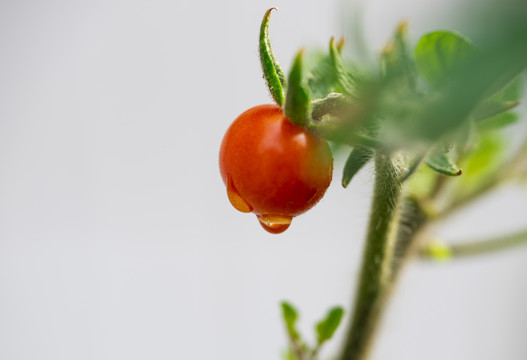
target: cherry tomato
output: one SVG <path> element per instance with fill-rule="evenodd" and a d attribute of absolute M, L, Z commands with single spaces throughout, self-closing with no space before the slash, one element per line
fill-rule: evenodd
<path fill-rule="evenodd" d="M 325 140 L 290 122 L 277 105 L 260 105 L 245 111 L 231 124 L 224 137 L 221 145 L 219 162 L 221 174 L 227 189 L 227 194 L 232 205 L 241 212 L 254 212 L 264 229 L 272 233 L 279 233 L 286 230 L 294 217 L 310 209 L 322 198 L 332 179 L 333 160 L 329 146 Z"/>

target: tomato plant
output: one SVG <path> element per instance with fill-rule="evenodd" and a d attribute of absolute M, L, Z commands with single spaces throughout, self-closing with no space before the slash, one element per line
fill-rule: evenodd
<path fill-rule="evenodd" d="M 374 67 L 357 65 L 343 57 L 343 41 L 330 40 L 328 52 L 316 54 L 304 67 L 303 50 L 298 52 L 286 77 L 272 51 L 268 29 L 271 8 L 266 11 L 260 27 L 259 50 L 264 79 L 276 105 L 260 105 L 245 111 L 232 124 L 225 135 L 220 150 L 220 170 L 231 204 L 240 211 L 254 213 L 267 231 L 277 233 L 285 231 L 294 217 L 308 210 L 322 198 L 332 179 L 333 161 L 327 140 L 350 152 L 343 170 L 342 185 L 346 188 L 354 176 L 369 162 L 373 162 L 374 174 L 373 194 L 361 268 L 347 334 L 338 359 L 343 360 L 367 360 L 385 307 L 407 261 L 415 257 L 440 260 L 492 252 L 527 242 L 527 230 L 466 244 L 448 245 L 430 240 L 430 231 L 441 219 L 508 180 L 527 180 L 527 139 L 511 157 L 504 156 L 507 142 L 499 130 L 519 119 L 511 110 L 519 103 L 521 84 L 520 74 L 527 66 L 527 48 L 523 47 L 527 29 L 526 22 L 509 26 L 509 30 L 478 48 L 468 39 L 453 31 L 437 31 L 425 34 L 412 49 L 407 37 L 407 22 L 400 23 Z M 316 360 L 323 344 L 332 337 L 343 317 L 344 308 L 334 306 L 316 326 L 316 342 L 312 347 L 303 339 L 296 327 L 298 313 L 290 303 L 282 302 L 282 311 L 290 346 L 284 357 L 289 360 Z"/>
<path fill-rule="evenodd" d="M 290 122 L 278 105 L 260 105 L 245 111 L 231 125 L 224 136 L 220 151 L 220 170 L 231 204 L 240 212 L 253 212 L 258 218 L 263 228 L 272 233 L 281 233 L 287 229 L 293 217 L 305 212 L 312 207 L 322 198 L 332 179 L 333 159 L 327 142 L 303 128 Z"/>

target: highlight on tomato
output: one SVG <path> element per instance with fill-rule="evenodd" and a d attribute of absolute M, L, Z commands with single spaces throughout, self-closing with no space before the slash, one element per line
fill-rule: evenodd
<path fill-rule="evenodd" d="M 260 105 L 245 111 L 232 123 L 225 135 L 221 144 L 219 162 L 222 179 L 227 188 L 227 194 L 231 203 L 237 210 L 247 213 L 251 212 L 255 214 L 263 228 L 271 233 L 277 234 L 286 230 L 294 217 L 303 213 L 311 208 L 322 198 L 332 179 L 333 159 L 327 141 L 290 122 L 277 105 Z"/>

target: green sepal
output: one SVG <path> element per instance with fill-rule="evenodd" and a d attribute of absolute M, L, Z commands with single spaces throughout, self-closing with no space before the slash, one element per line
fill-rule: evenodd
<path fill-rule="evenodd" d="M 354 86 L 354 78 L 346 71 L 341 58 L 341 54 L 344 43 L 344 39 L 341 38 L 336 44 L 334 38 L 330 39 L 329 52 L 320 52 L 313 54 L 309 54 L 307 60 L 308 66 L 311 70 L 307 75 L 307 82 L 313 98 L 322 98 L 331 93 L 346 93 L 347 88 L 350 92 Z"/>
<path fill-rule="evenodd" d="M 331 57 L 328 53 L 307 54 L 306 62 L 310 70 L 306 77 L 308 85 L 313 98 L 318 99 L 326 97 L 329 93 L 334 93 L 338 91 L 338 81 L 337 74 L 333 65 L 333 61 Z"/>
<path fill-rule="evenodd" d="M 276 7 L 272 7 L 265 12 L 260 28 L 259 43 L 259 52 L 260 60 L 265 80 L 272 97 L 279 106 L 282 106 L 284 102 L 284 88 L 286 88 L 286 78 L 280 66 L 273 53 L 269 37 L 269 23 L 271 11 L 277 8 Z"/>
<path fill-rule="evenodd" d="M 299 333 L 296 327 L 296 323 L 298 319 L 298 313 L 294 306 L 286 301 L 281 302 L 282 315 L 289 337 L 293 340 L 298 340 L 300 337 Z"/>
<path fill-rule="evenodd" d="M 417 77 L 417 71 L 416 66 L 411 49 L 408 42 L 407 35 L 408 22 L 401 22 L 397 28 L 392 39 L 385 48 L 381 56 L 383 73 L 385 78 L 389 80 L 396 78 L 402 80 L 407 88 L 413 91 L 416 89 Z"/>
<path fill-rule="evenodd" d="M 474 56 L 476 52 L 475 48 L 469 40 L 461 35 L 450 31 L 435 31 L 422 36 L 414 50 L 417 67 L 425 79 L 433 86 L 441 86 L 447 81 L 463 66 Z"/>
<path fill-rule="evenodd" d="M 352 179 L 359 170 L 373 157 L 374 153 L 373 151 L 367 148 L 359 147 L 354 147 L 350 153 L 344 167 L 342 179 L 342 185 L 345 189 L 347 187 Z"/>
<path fill-rule="evenodd" d="M 302 126 L 306 125 L 310 122 L 311 116 L 311 97 L 303 77 L 303 50 L 300 50 L 296 56 L 289 74 L 287 91 L 284 109 L 284 113 L 289 120 L 295 124 Z"/>
<path fill-rule="evenodd" d="M 340 324 L 341 321 L 344 314 L 344 310 L 340 307 L 334 307 L 329 310 L 326 317 L 316 324 L 315 329 L 317 336 L 317 342 L 319 346 L 329 339 L 331 339 Z"/>
<path fill-rule="evenodd" d="M 449 153 L 452 147 L 452 144 L 447 144 L 449 145 L 438 147 L 433 148 L 431 153 L 428 157 L 426 161 L 426 165 L 430 168 L 441 174 L 449 176 L 458 176 L 462 174 L 462 169 L 457 166 L 453 160 L 451 154 Z"/>
<path fill-rule="evenodd" d="M 355 93 L 356 85 L 356 79 L 348 72 L 347 72 L 343 63 L 341 54 L 341 50 L 342 44 L 339 50 L 339 44 L 335 44 L 333 36 L 330 41 L 330 56 L 333 63 L 334 69 L 336 73 L 338 83 L 342 92 L 347 95 L 352 95 Z"/>

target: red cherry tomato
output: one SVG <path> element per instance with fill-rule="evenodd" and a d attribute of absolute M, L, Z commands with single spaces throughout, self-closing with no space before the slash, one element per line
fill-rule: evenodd
<path fill-rule="evenodd" d="M 245 111 L 231 124 L 222 141 L 219 161 L 221 174 L 231 203 L 237 210 L 244 212 L 254 212 L 264 229 L 272 233 L 279 233 L 286 230 L 294 217 L 310 209 L 322 198 L 332 179 L 333 159 L 327 142 L 288 120 L 278 105 L 260 105 Z"/>

